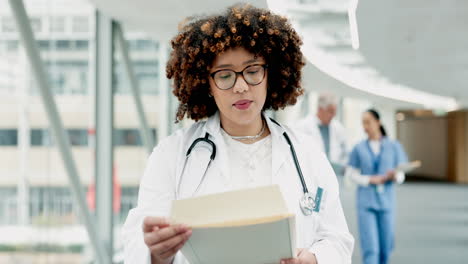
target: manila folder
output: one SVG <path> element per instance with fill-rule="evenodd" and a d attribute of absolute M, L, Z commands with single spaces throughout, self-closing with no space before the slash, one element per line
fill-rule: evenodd
<path fill-rule="evenodd" d="M 279 187 L 275 185 L 227 192 L 174 201 L 172 207 L 171 217 L 174 222 L 186 224 L 192 228 L 192 235 L 181 250 L 183 254 L 191 264 L 268 264 L 279 263 L 282 258 L 291 258 L 295 256 L 295 216 L 289 213 Z"/>

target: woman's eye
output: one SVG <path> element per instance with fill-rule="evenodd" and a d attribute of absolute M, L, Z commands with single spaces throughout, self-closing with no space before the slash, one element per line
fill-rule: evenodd
<path fill-rule="evenodd" d="M 219 78 L 224 79 L 228 79 L 232 76 L 231 75 L 230 73 L 224 73 L 226 74 L 221 74 L 220 73 Z"/>
<path fill-rule="evenodd" d="M 258 73 L 258 70 L 252 70 L 247 72 L 249 74 L 254 74 Z"/>

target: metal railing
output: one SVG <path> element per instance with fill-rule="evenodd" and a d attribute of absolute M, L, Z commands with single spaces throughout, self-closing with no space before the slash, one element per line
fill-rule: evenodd
<path fill-rule="evenodd" d="M 33 188 L 30 192 L 30 200 L 28 204 L 31 220 L 28 222 L 32 225 L 41 225 L 46 224 L 50 226 L 57 225 L 76 225 L 81 224 L 78 214 L 78 209 L 73 200 L 71 192 L 68 188 L 43 188 L 37 189 Z M 16 225 L 18 221 L 17 210 L 17 206 L 18 200 L 15 193 L 10 190 L 4 190 L 0 189 L 0 225 Z M 125 187 L 120 199 L 120 210 L 115 215 L 116 225 L 123 225 L 129 210 L 135 207 L 137 203 L 137 187 Z"/>

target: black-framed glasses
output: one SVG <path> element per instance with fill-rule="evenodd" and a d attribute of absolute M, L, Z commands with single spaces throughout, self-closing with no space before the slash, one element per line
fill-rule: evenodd
<path fill-rule="evenodd" d="M 225 69 L 216 71 L 210 74 L 215 84 L 219 89 L 223 90 L 227 90 L 232 88 L 236 83 L 238 75 L 242 75 L 243 78 L 247 84 L 254 86 L 260 84 L 264 80 L 265 76 L 265 70 L 269 66 L 266 64 L 261 65 L 257 64 L 255 65 L 251 65 L 246 67 L 246 68 L 239 72 L 232 70 Z"/>

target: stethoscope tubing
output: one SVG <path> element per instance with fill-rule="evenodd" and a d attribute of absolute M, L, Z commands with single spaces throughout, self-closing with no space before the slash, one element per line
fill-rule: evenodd
<path fill-rule="evenodd" d="M 185 170 L 188 159 L 196 145 L 201 142 L 205 142 L 209 144 L 212 148 L 212 152 L 210 156 L 210 160 L 200 181 L 194 193 L 194 195 L 197 193 L 201 185 L 212 162 L 216 156 L 216 144 L 208 137 L 210 136 L 208 132 L 204 135 L 206 136 L 195 139 L 192 143 L 187 151 L 184 164 L 180 178 L 178 183 L 176 196 L 178 196 L 180 186 Z M 304 195 L 308 195 L 309 193 L 297 156 L 294 146 L 287 133 L 284 131 L 283 136 L 287 142 L 290 147 L 291 154 L 296 168 L 296 170 L 300 179 Z M 277 122 L 270 118 L 272 122 L 279 126 L 282 126 Z"/>

